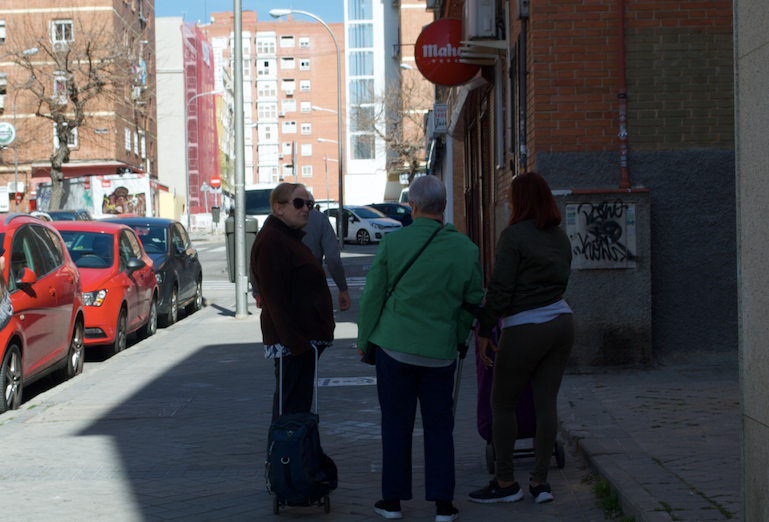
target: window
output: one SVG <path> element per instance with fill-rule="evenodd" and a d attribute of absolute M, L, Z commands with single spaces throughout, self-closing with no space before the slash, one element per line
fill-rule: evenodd
<path fill-rule="evenodd" d="M 134 146 L 133 150 L 134 154 L 138 156 L 139 152 L 139 137 L 138 132 L 134 132 Z"/>
<path fill-rule="evenodd" d="M 311 84 L 310 80 L 301 80 L 300 83 L 300 92 L 310 92 L 310 88 Z"/>
<path fill-rule="evenodd" d="M 37 275 L 38 273 L 33 252 L 37 251 L 37 246 L 30 234 L 27 226 L 19 230 L 14 236 L 11 251 L 11 255 L 10 282 L 15 282 L 21 278 L 26 267 Z"/>
<path fill-rule="evenodd" d="M 285 134 L 292 134 L 296 133 L 296 122 L 294 121 L 284 121 L 282 127 L 282 132 Z"/>
<path fill-rule="evenodd" d="M 306 71 L 310 70 L 310 60 L 308 59 L 304 59 L 300 60 L 300 70 L 304 70 Z"/>
<path fill-rule="evenodd" d="M 351 144 L 353 151 L 353 159 L 360 160 L 371 159 L 375 159 L 374 142 L 374 136 L 370 135 L 355 135 L 351 137 Z"/>
<path fill-rule="evenodd" d="M 299 40 L 299 47 L 302 48 L 309 48 L 310 46 L 310 38 L 308 37 L 300 37 Z"/>
<path fill-rule="evenodd" d="M 4 20 L 0 20 L 0 45 L 5 44 L 6 36 L 6 23 Z"/>
<path fill-rule="evenodd" d="M 365 52 L 353 52 L 349 53 L 349 58 L 350 76 L 373 76 L 374 72 L 374 53 L 367 51 Z"/>
<path fill-rule="evenodd" d="M 281 82 L 281 90 L 286 91 L 295 91 L 296 89 L 296 83 L 295 79 L 282 79 Z"/>
<path fill-rule="evenodd" d="M 36 250 L 40 273 L 35 274 L 39 277 L 51 272 L 63 263 L 63 258 L 60 257 L 60 252 L 55 246 L 48 234 L 48 230 L 39 226 L 30 226 L 28 229 L 33 240 L 37 242 L 38 246 Z"/>
<path fill-rule="evenodd" d="M 70 133 L 67 142 L 69 149 L 74 149 L 78 148 L 78 128 L 73 128 Z M 54 145 L 55 149 L 59 148 L 60 144 L 57 133 L 57 124 L 54 123 Z"/>
<path fill-rule="evenodd" d="M 295 40 L 293 35 L 282 35 L 280 41 L 280 47 L 283 48 L 290 48 L 295 47 Z"/>
<path fill-rule="evenodd" d="M 125 128 L 125 150 L 128 152 L 132 151 L 131 150 L 131 145 L 132 147 L 131 141 L 132 137 L 130 128 Z"/>
<path fill-rule="evenodd" d="M 288 155 L 292 154 L 292 143 L 290 142 L 284 142 L 282 145 L 282 152 L 284 155 Z"/>
<path fill-rule="evenodd" d="M 244 79 L 250 79 L 250 60 L 249 58 L 245 58 L 244 60 L 243 58 L 243 75 Z"/>
<path fill-rule="evenodd" d="M 126 231 L 125 233 L 128 239 L 128 241 L 131 247 L 132 253 L 132 257 L 139 259 L 143 258 L 142 257 L 142 250 L 139 241 L 135 235 L 133 231 Z M 183 245 L 183 238 L 182 243 Z"/>
<path fill-rule="evenodd" d="M 359 132 L 374 132 L 374 127 L 375 115 L 373 106 L 367 106 L 365 107 L 357 106 L 352 108 L 350 122 L 350 131 L 354 133 Z"/>
<path fill-rule="evenodd" d="M 373 4 L 372 0 L 350 0 L 348 4 L 348 16 L 349 20 L 373 20 Z"/>
<path fill-rule="evenodd" d="M 293 167 L 289 165 L 283 165 L 283 176 L 284 178 L 288 177 L 293 176 Z"/>
<path fill-rule="evenodd" d="M 140 145 L 141 157 L 142 159 L 146 159 L 146 137 L 143 132 L 141 135 L 141 141 Z"/>
<path fill-rule="evenodd" d="M 279 159 L 278 154 L 279 154 L 278 145 L 258 145 L 258 164 L 277 164 Z"/>
<path fill-rule="evenodd" d="M 304 135 L 310 135 L 312 131 L 311 128 L 311 124 L 309 123 L 302 123 L 301 126 L 301 134 Z"/>
<path fill-rule="evenodd" d="M 281 69 L 295 69 L 295 61 L 294 57 L 285 57 L 281 58 Z"/>
<path fill-rule="evenodd" d="M 52 42 L 70 42 L 74 41 L 73 20 L 56 20 L 52 22 L 51 31 L 51 38 Z"/>
<path fill-rule="evenodd" d="M 284 112 L 296 112 L 296 100 L 282 100 L 282 105 L 281 105 L 283 113 Z"/>
<path fill-rule="evenodd" d="M 311 102 L 307 101 L 302 101 L 300 107 L 302 108 L 300 109 L 301 113 L 310 113 L 311 111 Z"/>
<path fill-rule="evenodd" d="M 277 140 L 277 124 L 258 124 L 258 138 L 260 142 L 265 141 L 270 141 Z"/>
<path fill-rule="evenodd" d="M 350 104 L 355 105 L 367 103 L 373 103 L 373 80 L 367 79 L 365 80 L 353 80 L 349 82 L 350 94 Z"/>
<path fill-rule="evenodd" d="M 67 100 L 67 97 L 69 93 L 67 85 L 67 78 L 66 73 L 59 71 L 54 71 L 53 76 L 54 81 L 53 90 L 53 98 L 60 104 L 66 104 Z"/>
<path fill-rule="evenodd" d="M 262 54 L 275 54 L 275 45 L 276 41 L 274 37 L 270 38 L 257 37 L 256 47 L 256 51 L 257 55 Z"/>
<path fill-rule="evenodd" d="M 306 178 L 311 177 L 312 177 L 312 166 L 302 166 L 302 177 Z"/>
<path fill-rule="evenodd" d="M 266 60 L 260 59 L 256 61 L 257 77 L 267 77 L 275 75 L 276 60 Z"/>
<path fill-rule="evenodd" d="M 277 103 L 273 102 L 267 103 L 257 103 L 257 115 L 259 120 L 266 119 L 273 119 L 277 118 Z"/>
<path fill-rule="evenodd" d="M 257 81 L 257 95 L 259 98 L 266 97 L 276 97 L 277 93 L 277 81 Z"/>
<path fill-rule="evenodd" d="M 277 183 L 280 181 L 278 176 L 279 168 L 277 167 L 261 167 L 258 169 L 259 179 L 259 183 Z"/>
<path fill-rule="evenodd" d="M 312 154 L 312 144 L 302 144 L 301 147 L 301 155 L 304 156 L 311 156 Z"/>
<path fill-rule="evenodd" d="M 349 46 L 351 49 L 368 48 L 373 48 L 373 24 L 358 24 L 354 25 L 350 25 L 348 31 Z"/>

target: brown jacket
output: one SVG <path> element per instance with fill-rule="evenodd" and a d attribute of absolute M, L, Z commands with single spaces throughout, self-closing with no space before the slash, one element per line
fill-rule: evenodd
<path fill-rule="evenodd" d="M 276 217 L 270 215 L 256 237 L 251 253 L 251 267 L 262 302 L 261 325 L 264 344 L 283 344 L 294 356 L 311 349 L 310 341 L 332 341 L 334 329 L 332 298 L 326 280 L 325 273 L 320 263 L 301 239 L 306 233 L 298 229 L 292 229 Z"/>

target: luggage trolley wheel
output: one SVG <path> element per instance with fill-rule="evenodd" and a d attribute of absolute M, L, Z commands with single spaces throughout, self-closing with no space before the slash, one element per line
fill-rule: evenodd
<path fill-rule="evenodd" d="M 495 474 L 495 452 L 493 444 L 489 442 L 486 446 L 486 460 L 487 470 L 489 474 Z"/>
<path fill-rule="evenodd" d="M 278 515 L 280 510 L 280 507 L 279 502 L 277 498 L 277 496 L 276 495 L 273 499 L 273 513 L 276 515 Z"/>
<path fill-rule="evenodd" d="M 327 495 L 325 495 L 323 504 L 325 513 L 329 513 L 330 511 L 330 497 L 327 493 Z"/>
<path fill-rule="evenodd" d="M 554 452 L 558 469 L 563 469 L 565 465 L 565 457 L 563 444 L 559 441 L 556 441 L 555 444 Z"/>

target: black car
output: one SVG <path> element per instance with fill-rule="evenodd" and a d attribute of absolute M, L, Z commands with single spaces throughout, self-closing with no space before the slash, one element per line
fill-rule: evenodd
<path fill-rule="evenodd" d="M 109 221 L 127 225 L 135 230 L 147 255 L 151 257 L 154 263 L 159 292 L 158 313 L 167 327 L 177 321 L 178 308 L 183 305 L 188 315 L 202 308 L 202 270 L 197 251 L 193 246 L 185 229 L 180 222 L 171 219 L 138 217 L 129 218 L 114 218 Z"/>
<path fill-rule="evenodd" d="M 53 221 L 92 221 L 94 220 L 90 213 L 87 209 L 76 209 L 74 210 L 64 210 L 48 211 L 47 213 Z"/>
<path fill-rule="evenodd" d="M 377 204 L 371 204 L 366 206 L 375 208 L 390 218 L 397 220 L 404 226 L 410 225 L 413 221 L 412 214 L 410 206 L 397 203 L 381 203 Z"/>

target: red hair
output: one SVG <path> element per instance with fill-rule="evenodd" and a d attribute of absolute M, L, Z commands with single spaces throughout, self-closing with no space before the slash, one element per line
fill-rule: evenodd
<path fill-rule="evenodd" d="M 537 229 L 542 230 L 559 225 L 561 221 L 561 215 L 555 200 L 547 183 L 542 176 L 534 172 L 529 172 L 513 176 L 509 191 L 509 197 L 512 213 L 508 222 L 508 226 L 530 219 L 535 219 L 535 225 Z"/>

